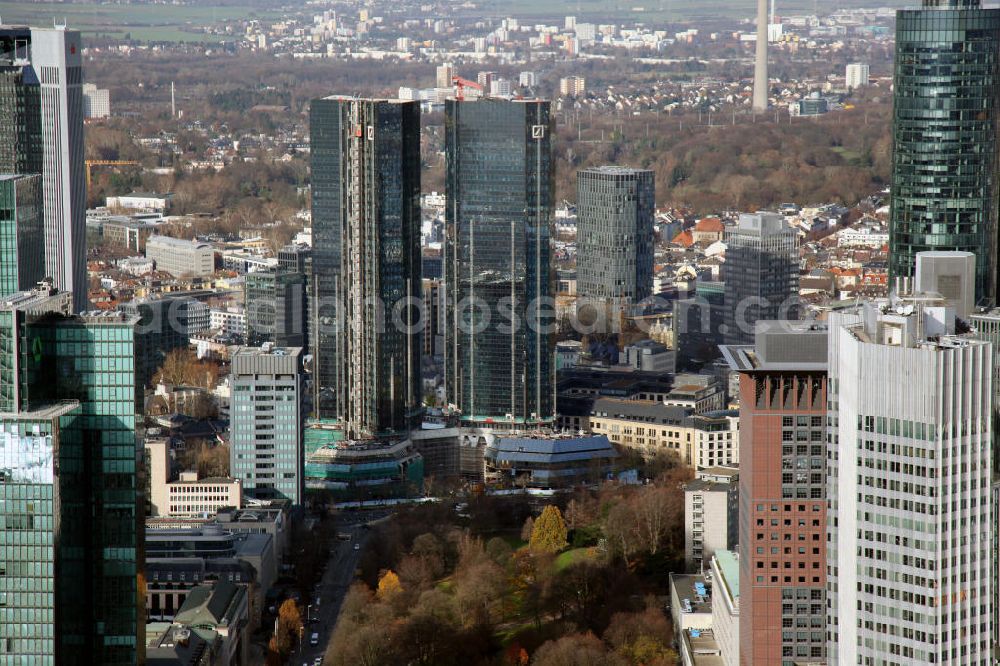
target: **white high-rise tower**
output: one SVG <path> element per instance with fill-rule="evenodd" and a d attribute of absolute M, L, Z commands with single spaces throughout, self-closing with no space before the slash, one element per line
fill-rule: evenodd
<path fill-rule="evenodd" d="M 86 193 L 83 123 L 84 111 L 82 85 L 82 45 L 79 31 L 58 28 L 31 28 L 31 63 L 41 84 L 41 117 L 43 140 L 43 195 L 46 275 L 53 278 L 57 287 L 73 294 L 73 311 L 79 312 L 87 308 L 88 294 L 86 263 Z"/>
<path fill-rule="evenodd" d="M 833 314 L 830 321 L 828 413 L 830 455 L 828 459 L 828 663 L 834 665 L 907 663 L 922 664 L 989 664 L 992 616 L 993 510 L 991 502 L 991 416 L 992 344 L 956 332 L 954 310 L 938 295 L 915 295 L 867 305 L 863 314 Z"/>
<path fill-rule="evenodd" d="M 757 34 L 753 98 L 753 109 L 755 113 L 765 112 L 768 107 L 768 65 L 767 60 L 769 29 L 768 0 L 758 0 L 757 23 Z"/>

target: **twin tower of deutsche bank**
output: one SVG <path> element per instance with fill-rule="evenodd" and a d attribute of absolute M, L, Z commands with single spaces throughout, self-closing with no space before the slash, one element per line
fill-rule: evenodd
<path fill-rule="evenodd" d="M 422 400 L 420 371 L 421 331 L 415 306 L 421 299 L 420 119 L 419 103 L 334 96 L 313 101 L 310 112 L 316 317 L 317 406 L 320 417 L 343 421 L 349 438 L 402 436 L 419 422 Z M 444 263 L 445 368 L 448 402 L 470 426 L 497 423 L 529 428 L 554 421 L 553 294 L 549 237 L 554 191 L 551 139 L 553 127 L 549 102 L 534 100 L 477 99 L 446 102 L 447 205 Z"/>

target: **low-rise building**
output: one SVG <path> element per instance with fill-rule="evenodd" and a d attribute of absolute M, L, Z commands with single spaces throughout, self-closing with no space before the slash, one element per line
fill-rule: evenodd
<path fill-rule="evenodd" d="M 223 579 L 214 585 L 199 585 L 192 588 L 173 619 L 174 626 L 189 628 L 208 642 L 218 642 L 218 665 L 227 666 L 248 663 L 250 640 L 249 596 L 245 588 Z"/>
<path fill-rule="evenodd" d="M 215 252 L 212 246 L 205 242 L 177 239 L 165 236 L 150 236 L 146 242 L 146 256 L 156 262 L 157 270 L 165 271 L 176 277 L 184 276 L 203 277 L 211 275 L 214 271 Z"/>
<path fill-rule="evenodd" d="M 141 253 L 145 251 L 146 243 L 156 226 L 156 225 L 144 220 L 138 220 L 125 216 L 110 216 L 102 222 L 102 237 L 106 244 L 113 245 Z"/>
<path fill-rule="evenodd" d="M 171 193 L 162 194 L 147 192 L 134 192 L 130 194 L 106 197 L 106 208 L 152 212 L 165 212 L 169 207 L 173 197 Z"/>
<path fill-rule="evenodd" d="M 712 630 L 720 651 L 724 666 L 739 666 L 739 599 L 740 595 L 739 582 L 739 561 L 738 554 L 730 550 L 718 550 L 711 560 L 713 602 L 712 607 Z"/>
<path fill-rule="evenodd" d="M 569 486 L 581 483 L 595 483 L 605 478 L 614 471 L 614 463 L 618 455 L 608 438 L 603 435 L 576 437 L 538 433 L 517 437 L 497 437 L 487 444 L 484 453 L 485 471 L 484 476 L 487 482 L 498 484 L 538 488 L 552 488 Z"/>
<path fill-rule="evenodd" d="M 589 420 L 590 429 L 595 434 L 605 435 L 616 444 L 640 450 L 645 455 L 653 455 L 662 451 L 675 452 L 685 464 L 697 468 L 737 465 L 739 461 L 738 412 L 724 411 L 696 414 L 688 408 L 651 401 L 602 398 L 595 401 Z"/>
<path fill-rule="evenodd" d="M 318 448 L 308 457 L 305 468 L 306 487 L 310 490 L 325 490 L 331 492 L 337 499 L 352 500 L 387 499 L 419 495 L 423 487 L 424 466 L 422 457 L 408 439 L 391 441 L 366 440 L 362 441 L 333 441 Z"/>
<path fill-rule="evenodd" d="M 167 515 L 181 517 L 214 516 L 219 509 L 227 507 L 240 507 L 242 503 L 242 490 L 239 480 L 229 477 L 211 477 L 199 479 L 197 472 L 182 472 L 178 480 L 167 485 Z"/>
<path fill-rule="evenodd" d="M 240 534 L 224 529 L 218 524 L 165 525 L 154 520 L 148 522 L 145 534 L 147 592 L 146 607 L 151 618 L 170 619 L 180 610 L 192 589 L 199 585 L 227 580 L 247 587 L 250 597 L 250 613 L 255 622 L 259 618 L 265 593 L 277 580 L 278 563 L 272 537 L 265 533 Z"/>
<path fill-rule="evenodd" d="M 651 340 L 643 340 L 624 347 L 622 364 L 638 370 L 653 372 L 670 373 L 675 373 L 677 356 L 675 351 L 658 342 Z"/>
<path fill-rule="evenodd" d="M 698 414 L 725 409 L 726 398 L 724 389 L 719 386 L 715 377 L 711 375 L 693 374 L 680 374 L 675 377 L 674 387 L 664 399 L 665 404 L 684 407 Z"/>

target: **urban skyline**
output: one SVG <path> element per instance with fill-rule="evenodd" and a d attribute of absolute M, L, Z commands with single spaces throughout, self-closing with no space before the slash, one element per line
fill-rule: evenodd
<path fill-rule="evenodd" d="M 328 8 L 303 3 L 253 12 L 190 5 L 184 25 L 169 28 L 170 6 L 153 37 L 137 12 L 123 33 L 91 26 L 0 26 L 0 661 L 48 664 L 346 664 L 875 665 L 990 663 L 1000 649 L 1000 479 L 995 432 L 1000 419 L 996 104 L 1000 15 L 977 0 L 924 0 L 921 9 L 756 7 L 705 6 L 706 17 L 678 22 L 670 8 L 551 7 L 555 17 L 449 3 L 348 2 Z M 130 9 L 108 5 L 108 27 Z"/>

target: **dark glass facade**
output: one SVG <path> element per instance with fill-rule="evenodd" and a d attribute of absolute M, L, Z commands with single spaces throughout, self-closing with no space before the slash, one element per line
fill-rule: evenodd
<path fill-rule="evenodd" d="M 726 261 L 723 266 L 725 301 L 723 336 L 727 344 L 749 344 L 753 342 L 756 323 L 762 320 L 793 320 L 798 318 L 799 261 L 797 232 L 787 225 L 781 215 L 766 212 L 750 215 L 742 214 L 736 228 L 728 230 L 725 235 Z"/>
<path fill-rule="evenodd" d="M 44 276 L 44 233 L 41 191 L 41 178 L 38 174 L 23 176 L 0 175 L 0 297 L 33 288 Z"/>
<path fill-rule="evenodd" d="M 897 13 L 893 133 L 894 143 L 890 238 L 890 278 L 914 275 L 917 252 L 954 249 L 977 254 L 977 301 L 995 303 L 997 284 L 997 114 L 1000 110 L 998 81 L 1000 50 L 1000 9 L 981 9 L 977 0 L 925 1 L 923 9 L 901 11 Z"/>
<path fill-rule="evenodd" d="M 407 432 L 417 422 L 421 409 L 419 308 L 407 305 L 421 302 L 420 199 L 420 126 L 419 103 L 331 97 L 312 101 L 310 116 L 312 181 L 313 263 L 316 299 L 316 372 L 318 380 L 317 408 L 319 417 L 343 420 L 351 437 L 365 437 Z"/>
<path fill-rule="evenodd" d="M 598 305 L 604 304 L 620 308 L 649 297 L 652 289 L 654 244 L 655 188 L 653 171 L 610 167 L 580 170 L 577 175 L 577 303 Z"/>
<path fill-rule="evenodd" d="M 266 342 L 271 342 L 280 347 L 304 347 L 307 338 L 306 275 L 296 272 L 286 272 L 280 269 L 254 272 L 247 275 L 245 283 L 245 300 L 247 316 L 247 345 L 259 346 Z"/>
<path fill-rule="evenodd" d="M 30 64 L 23 64 L 28 60 L 31 40 L 30 28 L 0 28 L 0 173 L 13 174 L 41 174 L 43 166 L 43 143 L 41 113 L 41 87 L 36 73 Z"/>
<path fill-rule="evenodd" d="M 136 664 L 143 630 L 138 594 L 138 578 L 142 556 L 142 503 L 136 477 L 136 418 L 140 405 L 135 376 L 136 318 L 113 312 L 94 317 L 76 317 L 16 305 L 0 311 L 0 335 L 4 352 L 15 357 L 2 360 L 14 370 L 19 391 L 14 409 L 0 414 L 0 435 L 13 445 L 3 447 L 4 462 L 0 466 L 0 499 L 4 500 L 6 529 L 0 532 L 0 590 L 40 593 L 18 595 L 18 607 L 0 607 L 0 640 L 5 641 L 6 655 L 25 655 L 16 663 L 101 664 Z"/>
<path fill-rule="evenodd" d="M 467 422 L 532 423 L 552 420 L 554 414 L 553 377 L 553 277 L 550 268 L 550 229 L 554 190 L 551 138 L 554 125 L 548 101 L 482 99 L 474 101 L 447 100 L 446 109 L 447 194 L 445 256 L 446 319 L 444 323 L 447 401 L 459 409 Z"/>

